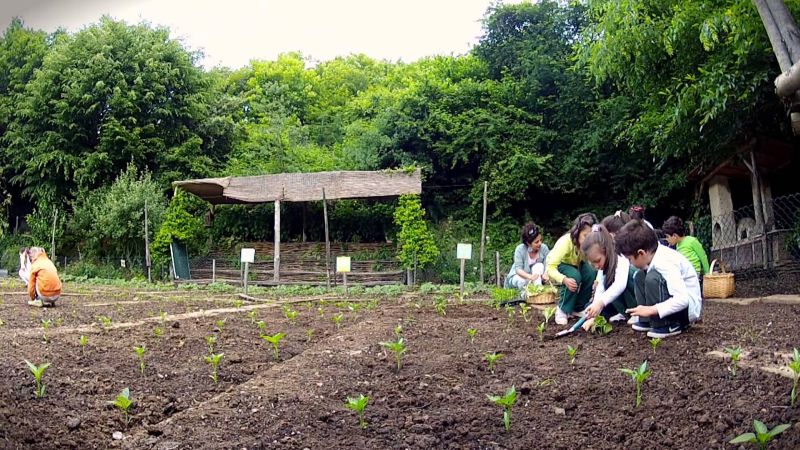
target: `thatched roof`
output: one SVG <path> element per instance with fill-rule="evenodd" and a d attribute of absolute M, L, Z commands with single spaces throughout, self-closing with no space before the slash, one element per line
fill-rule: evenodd
<path fill-rule="evenodd" d="M 324 187 L 326 199 L 350 199 L 380 197 L 391 197 L 407 194 L 421 194 L 421 175 L 418 169 L 413 172 L 398 171 L 346 171 L 303 173 L 287 173 L 268 175 L 199 179 L 173 182 L 173 186 L 179 187 L 213 204 L 260 203 L 278 200 L 293 202 L 318 201 L 322 200 L 322 191 Z"/>

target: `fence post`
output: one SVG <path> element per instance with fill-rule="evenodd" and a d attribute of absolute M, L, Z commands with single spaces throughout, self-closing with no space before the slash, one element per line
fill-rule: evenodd
<path fill-rule="evenodd" d="M 495 258 L 496 256 L 496 285 L 498 288 L 501 287 L 501 283 L 500 276 L 501 272 L 500 271 L 500 256 L 499 251 L 496 251 Z"/>
<path fill-rule="evenodd" d="M 215 283 L 216 281 L 216 259 L 212 259 L 212 283 Z"/>

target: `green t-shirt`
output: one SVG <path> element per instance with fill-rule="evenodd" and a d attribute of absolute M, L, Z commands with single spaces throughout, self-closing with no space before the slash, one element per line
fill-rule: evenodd
<path fill-rule="evenodd" d="M 686 257 L 700 276 L 709 272 L 709 263 L 707 255 L 698 239 L 692 236 L 685 236 L 676 246 L 677 251 Z"/>

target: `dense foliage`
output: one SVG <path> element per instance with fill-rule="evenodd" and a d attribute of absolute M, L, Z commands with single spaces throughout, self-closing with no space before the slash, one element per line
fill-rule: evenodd
<path fill-rule="evenodd" d="M 197 177 L 328 170 L 371 170 L 410 166 L 422 167 L 424 180 L 421 202 L 435 238 L 416 250 L 419 264 L 430 264 L 428 275 L 449 280 L 457 274 L 451 253 L 456 241 L 479 243 L 483 181 L 489 182 L 489 255 L 500 250 L 503 261 L 509 261 L 520 224 L 534 219 L 550 234 L 559 235 L 577 212 L 591 209 L 600 215 L 634 203 L 690 215 L 702 206 L 691 202 L 689 174 L 726 158 L 749 136 L 767 135 L 788 141 L 783 109 L 770 83 L 778 70 L 765 32 L 751 0 L 544 1 L 492 6 L 483 18 L 484 35 L 467 55 L 430 57 L 409 63 L 380 61 L 354 54 L 311 65 L 300 53 L 287 53 L 272 61 L 254 61 L 242 68 L 204 70 L 197 65 L 197 57 L 164 29 L 146 24 L 131 25 L 106 18 L 75 33 L 46 33 L 27 29 L 15 19 L 0 39 L 0 237 L 12 224 L 11 216 L 27 216 L 28 242 L 41 244 L 50 237 L 55 208 L 60 212 L 55 234 L 64 253 L 115 258 L 140 251 L 137 211 L 144 198 L 162 211 L 172 194 L 171 181 Z M 209 239 L 219 245 L 243 240 L 272 239 L 272 206 L 220 206 L 213 210 L 190 196 L 174 196 L 159 230 L 154 228 L 154 255 L 164 257 L 171 237 L 186 241 L 193 255 L 204 250 Z M 402 223 L 392 221 L 409 209 L 408 200 L 383 202 L 331 202 L 331 238 L 346 241 L 400 240 L 400 257 L 408 264 Z M 282 240 L 322 240 L 321 204 L 286 204 Z M 125 183 L 147 192 L 130 196 L 115 186 Z M 104 210 L 95 204 L 108 202 L 120 208 Z M 470 279 L 474 278 L 475 262 L 470 262 Z M 796 11 L 798 0 L 786 1 Z M 215 218 L 208 228 L 206 214 Z"/>

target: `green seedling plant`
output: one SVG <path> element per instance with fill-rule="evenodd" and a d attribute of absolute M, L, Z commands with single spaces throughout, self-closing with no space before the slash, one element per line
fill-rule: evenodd
<path fill-rule="evenodd" d="M 99 322 L 100 322 L 104 332 L 107 332 L 110 328 L 111 327 L 113 322 L 111 318 L 103 315 L 98 317 Z"/>
<path fill-rule="evenodd" d="M 313 336 L 315 331 L 312 327 L 312 329 L 308 329 L 306 332 L 307 338 L 306 342 L 309 343 L 311 343 L 313 339 Z"/>
<path fill-rule="evenodd" d="M 511 306 L 506 306 L 505 309 L 507 317 L 507 328 L 511 328 L 514 324 L 516 313 L 516 308 L 515 308 Z"/>
<path fill-rule="evenodd" d="M 80 344 L 82 354 L 85 354 L 85 350 L 88 343 L 88 339 L 85 335 L 81 335 L 79 338 L 79 346 Z"/>
<path fill-rule="evenodd" d="M 42 382 L 42 377 L 45 371 L 50 365 L 49 363 L 43 363 L 40 365 L 36 365 L 27 360 L 25 360 L 26 365 L 33 376 L 35 384 L 35 395 L 37 399 L 43 398 L 45 396 L 46 386 Z"/>
<path fill-rule="evenodd" d="M 434 300 L 434 304 L 436 312 L 441 316 L 446 316 L 447 300 L 445 297 L 441 297 L 436 297 Z"/>
<path fill-rule="evenodd" d="M 741 434 L 728 442 L 731 444 L 739 444 L 752 443 L 762 450 L 766 450 L 770 442 L 777 436 L 791 427 L 791 424 L 782 424 L 777 426 L 770 430 L 768 428 L 763 422 L 754 419 L 753 426 L 755 433 L 750 432 Z"/>
<path fill-rule="evenodd" d="M 260 320 L 256 322 L 257 327 L 262 334 L 266 331 L 266 323 L 262 320 Z"/>
<path fill-rule="evenodd" d="M 474 340 L 476 336 L 478 330 L 475 328 L 468 328 L 467 331 L 470 341 L 471 344 L 474 344 Z"/>
<path fill-rule="evenodd" d="M 224 353 L 215 354 L 211 352 L 209 355 L 204 357 L 205 362 L 211 366 L 212 372 L 210 376 L 215 384 L 218 382 L 218 369 L 222 359 L 224 357 Z"/>
<path fill-rule="evenodd" d="M 159 315 L 159 320 L 162 326 L 165 324 L 166 320 L 167 314 L 165 311 L 161 311 Z"/>
<path fill-rule="evenodd" d="M 544 323 L 547 324 L 550 320 L 550 319 L 554 317 L 556 311 L 556 307 L 548 307 L 543 310 L 542 313 L 544 317 Z"/>
<path fill-rule="evenodd" d="M 544 334 L 546 327 L 546 322 L 541 322 L 537 327 L 537 333 L 538 331 L 540 341 L 544 341 Z"/>
<path fill-rule="evenodd" d="M 792 371 L 793 377 L 793 385 L 790 396 L 791 406 L 794 407 L 796 402 L 797 396 L 798 381 L 800 381 L 800 351 L 796 348 L 794 348 L 792 358 L 788 365 L 789 369 Z"/>
<path fill-rule="evenodd" d="M 368 403 L 370 397 L 361 394 L 357 397 L 347 397 L 345 405 L 347 408 L 357 413 L 360 427 L 363 429 L 367 429 L 367 423 L 365 419 L 365 409 Z"/>
<path fill-rule="evenodd" d="M 332 317 L 332 319 L 334 323 L 337 330 L 341 329 L 341 325 L 343 318 L 343 313 L 338 313 Z"/>
<path fill-rule="evenodd" d="M 737 346 L 736 348 L 724 348 L 725 353 L 729 355 L 731 360 L 731 364 L 728 368 L 734 378 L 737 374 L 738 366 L 738 362 L 741 356 L 742 350 L 741 346 Z"/>
<path fill-rule="evenodd" d="M 285 304 L 282 308 L 284 316 L 288 319 L 291 324 L 296 324 L 296 319 L 298 315 L 298 312 L 290 307 L 286 305 Z"/>
<path fill-rule="evenodd" d="M 123 413 L 123 421 L 127 427 L 131 420 L 130 415 L 130 410 L 134 403 L 130 399 L 130 390 L 126 386 L 121 393 L 117 395 L 114 401 L 109 401 L 108 403 L 114 406 Z"/>
<path fill-rule="evenodd" d="M 638 368 L 634 369 L 620 368 L 618 370 L 628 375 L 635 381 L 636 385 L 636 401 L 635 406 L 638 407 L 640 406 L 642 397 L 641 389 L 642 385 L 647 378 L 651 375 L 652 371 L 648 369 L 647 361 L 644 361 Z"/>
<path fill-rule="evenodd" d="M 42 319 L 41 322 L 43 330 L 43 340 L 46 344 L 48 342 L 48 338 L 47 333 L 52 323 L 51 319 Z"/>
<path fill-rule="evenodd" d="M 161 338 L 165 334 L 165 330 L 164 328 L 160 326 L 156 326 L 153 330 L 153 333 L 156 338 Z"/>
<path fill-rule="evenodd" d="M 226 323 L 227 319 L 220 319 L 215 322 L 215 325 L 219 333 L 222 333 Z"/>
<path fill-rule="evenodd" d="M 403 327 L 402 329 L 402 324 L 398 324 L 394 329 L 394 333 L 397 339 L 402 337 Z"/>
<path fill-rule="evenodd" d="M 207 345 L 208 353 L 213 355 L 214 351 L 215 345 L 217 341 L 217 336 L 215 335 L 209 335 L 205 337 L 205 340 Z"/>
<path fill-rule="evenodd" d="M 502 353 L 497 353 L 495 352 L 489 353 L 488 352 L 484 354 L 484 358 L 487 362 L 488 364 L 488 368 L 493 375 L 494 373 L 494 369 L 496 362 L 504 356 Z"/>
<path fill-rule="evenodd" d="M 264 340 L 270 343 L 273 347 L 273 355 L 275 360 L 280 360 L 280 348 L 279 348 L 281 340 L 285 338 L 286 334 L 282 332 L 280 332 L 273 335 L 269 335 L 263 334 L 260 337 Z"/>
<path fill-rule="evenodd" d="M 139 362 L 140 374 L 144 375 L 145 365 L 145 356 L 146 348 L 145 344 L 140 345 L 142 346 L 136 346 L 134 347 L 134 351 L 137 356 L 139 360 Z"/>
<path fill-rule="evenodd" d="M 379 342 L 379 345 L 391 351 L 395 354 L 396 364 L 396 369 L 398 373 L 402 366 L 402 359 L 407 350 L 406 342 L 405 342 L 404 338 L 400 337 L 395 341 Z"/>
<path fill-rule="evenodd" d="M 258 314 L 256 310 L 252 310 L 247 313 L 247 316 L 250 320 L 252 324 L 256 324 L 258 321 Z"/>
<path fill-rule="evenodd" d="M 528 324 L 532 318 L 529 314 L 532 308 L 530 307 L 525 303 L 521 303 L 520 306 L 520 311 L 524 321 Z"/>
<path fill-rule="evenodd" d="M 578 347 L 572 347 L 571 345 L 567 345 L 567 353 L 570 359 L 570 365 L 574 365 L 575 360 L 578 349 Z"/>
<path fill-rule="evenodd" d="M 235 300 L 233 303 L 233 305 L 237 308 L 241 308 L 244 304 L 245 303 L 241 300 Z"/>
<path fill-rule="evenodd" d="M 319 306 L 317 309 L 318 315 L 319 313 L 320 318 L 323 318 L 325 313 L 325 309 L 324 306 Z"/>
<path fill-rule="evenodd" d="M 657 348 L 662 341 L 662 339 L 660 338 L 653 338 L 649 340 L 649 342 L 653 350 L 654 355 L 655 354 Z"/>
<path fill-rule="evenodd" d="M 591 328 L 592 332 L 604 336 L 610 333 L 614 327 L 610 324 L 603 316 L 599 315 L 595 317 L 595 320 Z"/>
<path fill-rule="evenodd" d="M 517 399 L 517 393 L 515 387 L 513 386 L 507 390 L 503 396 L 498 396 L 486 395 L 490 401 L 503 408 L 503 422 L 506 432 L 510 431 L 511 421 L 511 415 L 512 409 Z"/>

